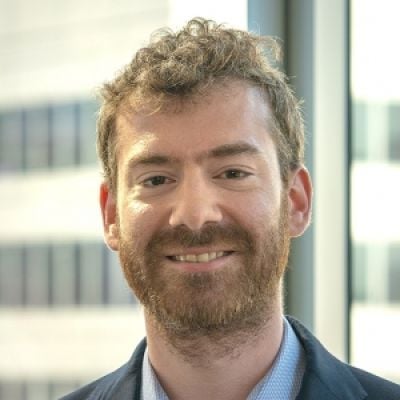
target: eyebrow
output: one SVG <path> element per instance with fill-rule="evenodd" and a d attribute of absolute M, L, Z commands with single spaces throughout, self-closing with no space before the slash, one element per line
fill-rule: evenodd
<path fill-rule="evenodd" d="M 259 148 L 253 145 L 243 141 L 239 141 L 234 143 L 222 145 L 207 151 L 204 153 L 196 157 L 196 161 L 201 161 L 204 159 L 217 158 L 222 158 L 244 154 L 262 154 Z M 139 166 L 152 165 L 157 165 L 178 164 L 180 160 L 176 157 L 155 153 L 154 154 L 150 153 L 133 157 L 129 162 L 129 169 Z"/>
<path fill-rule="evenodd" d="M 141 165 L 145 166 L 146 165 L 162 165 L 169 164 L 178 163 L 178 159 L 174 157 L 164 155 L 160 154 L 145 154 L 143 155 L 137 156 L 132 158 L 129 162 L 129 169 L 131 169 L 137 166 Z"/>
<path fill-rule="evenodd" d="M 249 143 L 243 141 L 239 141 L 234 143 L 221 145 L 207 152 L 205 156 L 206 158 L 220 158 L 238 155 L 245 154 L 260 154 L 261 152 L 259 148 Z M 201 156 L 202 159 L 204 156 Z"/>

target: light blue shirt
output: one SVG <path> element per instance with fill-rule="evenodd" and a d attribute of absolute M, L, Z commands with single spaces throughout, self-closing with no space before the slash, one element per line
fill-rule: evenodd
<path fill-rule="evenodd" d="M 300 388 L 305 369 L 305 356 L 303 348 L 292 328 L 286 319 L 284 319 L 284 330 L 283 337 L 279 351 L 271 369 L 252 390 L 247 399 L 248 400 L 295 400 Z M 142 385 L 141 400 L 168 400 L 167 396 L 160 384 L 150 363 L 146 349 L 144 356 L 142 371 Z"/>

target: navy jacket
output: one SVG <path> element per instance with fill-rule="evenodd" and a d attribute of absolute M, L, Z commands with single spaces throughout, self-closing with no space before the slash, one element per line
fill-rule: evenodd
<path fill-rule="evenodd" d="M 361 370 L 350 366 L 341 362 L 331 355 L 309 331 L 295 319 L 287 317 L 302 344 L 306 354 L 306 369 L 299 394 L 296 400 L 400 400 L 400 386 Z M 60 400 L 140 400 L 142 364 L 146 343 L 144 339 L 136 349 L 128 363 L 124 365 L 115 371 L 64 397 Z"/>

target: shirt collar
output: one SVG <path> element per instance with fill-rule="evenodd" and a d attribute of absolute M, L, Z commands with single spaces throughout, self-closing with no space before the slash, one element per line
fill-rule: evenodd
<path fill-rule="evenodd" d="M 141 400 L 168 400 L 167 396 L 160 384 L 154 371 L 150 363 L 148 355 L 148 350 L 146 346 L 146 348 L 143 361 L 142 370 Z"/>
<path fill-rule="evenodd" d="M 280 349 L 271 369 L 252 390 L 247 400 L 274 400 L 279 399 L 290 400 L 294 400 L 300 389 L 305 369 L 305 355 L 302 346 L 288 321 L 284 317 L 284 331 Z M 150 363 L 147 350 L 147 348 L 144 355 L 142 371 L 141 400 L 169 400 L 160 384 Z"/>
<path fill-rule="evenodd" d="M 284 317 L 284 330 L 281 345 L 279 351 L 271 369 L 252 390 L 247 400 L 274 400 L 279 399 L 290 400 L 294 400 L 300 390 L 301 384 L 305 369 L 305 355 L 304 350 L 294 331 L 288 321 Z"/>

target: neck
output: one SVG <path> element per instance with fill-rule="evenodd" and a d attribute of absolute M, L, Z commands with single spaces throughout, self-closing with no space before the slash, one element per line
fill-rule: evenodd
<path fill-rule="evenodd" d="M 228 399 L 233 400 L 246 398 L 254 386 L 268 373 L 278 353 L 282 338 L 283 330 L 283 323 L 280 303 L 269 315 L 263 325 L 251 330 L 232 333 L 228 336 L 212 337 L 207 336 L 182 339 L 169 337 L 153 318 L 145 312 L 148 348 L 148 352 L 151 364 L 162 386 L 170 400 L 216 398 L 220 400 Z"/>

